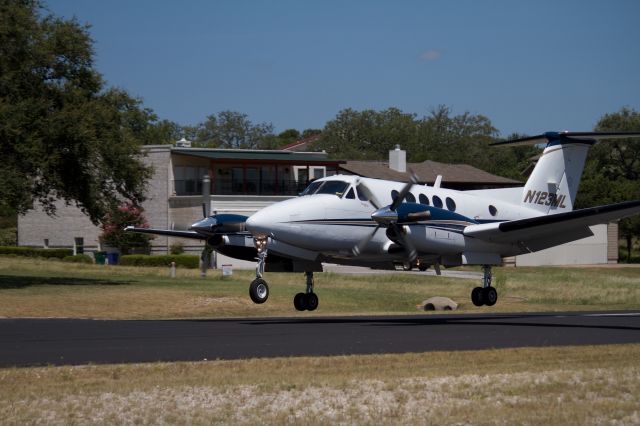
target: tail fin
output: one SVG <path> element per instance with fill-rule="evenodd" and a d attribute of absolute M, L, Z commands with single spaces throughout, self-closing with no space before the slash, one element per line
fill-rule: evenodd
<path fill-rule="evenodd" d="M 640 133 L 603 133 L 581 132 L 549 132 L 542 135 L 521 139 L 493 144 L 506 146 L 547 143 L 545 148 L 523 189 L 521 204 L 529 208 L 534 209 L 545 215 L 571 211 L 574 204 L 589 147 L 599 139 L 638 137 Z"/>

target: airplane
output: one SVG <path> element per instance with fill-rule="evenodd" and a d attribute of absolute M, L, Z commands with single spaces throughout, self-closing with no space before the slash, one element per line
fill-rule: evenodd
<path fill-rule="evenodd" d="M 299 311 L 314 311 L 320 302 L 314 290 L 313 272 L 322 272 L 322 263 L 329 263 L 390 269 L 400 264 L 424 267 L 432 265 L 439 275 L 441 266 L 480 265 L 483 271 L 482 285 L 472 289 L 471 300 L 475 306 L 494 306 L 499 295 L 492 285 L 492 266 L 500 265 L 503 258 L 537 251 L 592 236 L 589 226 L 640 214 L 640 199 L 577 210 L 573 209 L 588 150 L 597 140 L 640 137 L 640 133 L 618 132 L 548 132 L 540 135 L 491 144 L 495 146 L 546 145 L 524 187 L 459 191 L 440 187 L 440 176 L 433 186 L 419 185 L 414 174 L 408 183 L 375 179 L 351 175 L 336 175 L 315 180 L 298 197 L 273 204 L 260 210 L 249 217 L 229 214 L 213 215 L 193 224 L 188 231 L 165 230 L 127 227 L 127 231 L 203 239 L 211 247 L 228 256 L 246 260 L 257 260 L 256 277 L 250 284 L 249 296 L 257 305 L 268 301 L 269 289 L 263 273 L 273 271 L 305 272 L 307 290 L 294 295 L 294 307 Z"/>

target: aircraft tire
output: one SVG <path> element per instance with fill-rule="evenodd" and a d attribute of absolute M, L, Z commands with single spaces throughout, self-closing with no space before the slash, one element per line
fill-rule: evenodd
<path fill-rule="evenodd" d="M 306 294 L 304 293 L 297 293 L 294 297 L 293 303 L 296 310 L 301 311 L 305 311 L 307 308 L 306 302 L 307 302 Z"/>
<path fill-rule="evenodd" d="M 488 287 L 483 289 L 482 294 L 483 292 L 482 297 L 484 301 L 484 303 L 488 306 L 492 306 L 496 304 L 498 297 L 497 290 L 493 287 Z"/>
<path fill-rule="evenodd" d="M 249 294 L 252 301 L 257 304 L 261 304 L 267 301 L 269 294 L 269 289 L 267 284 L 265 280 L 261 278 L 257 278 L 251 282 L 249 289 Z"/>
<path fill-rule="evenodd" d="M 315 311 L 319 305 L 319 301 L 318 296 L 314 293 L 308 293 L 307 295 L 306 293 L 305 301 L 306 307 L 308 311 Z"/>
<path fill-rule="evenodd" d="M 484 305 L 485 304 L 484 297 L 485 296 L 482 287 L 476 287 L 472 290 L 471 294 L 471 298 L 472 302 L 474 305 L 479 307 Z"/>

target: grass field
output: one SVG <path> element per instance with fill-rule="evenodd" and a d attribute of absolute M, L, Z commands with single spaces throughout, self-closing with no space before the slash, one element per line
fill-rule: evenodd
<path fill-rule="evenodd" d="M 351 356 L 315 358 L 287 358 L 189 363 L 0 369 L 0 424 L 37 424 L 256 424 L 511 424 L 548 425 L 640 424 L 640 345 L 613 346 L 497 350 L 393 355 Z"/>
<path fill-rule="evenodd" d="M 201 279 L 197 270 L 178 270 L 178 278 L 169 278 L 169 269 L 72 264 L 49 260 L 39 260 L 3 257 L 0 261 L 0 317 L 60 317 L 133 319 L 292 315 L 316 315 L 390 313 L 417 313 L 416 308 L 423 300 L 433 296 L 447 296 L 460 303 L 459 310 L 471 312 L 489 311 L 494 312 L 557 310 L 640 309 L 640 267 L 612 268 L 494 268 L 494 284 L 500 293 L 497 306 L 478 308 L 470 303 L 470 291 L 480 281 L 408 274 L 386 274 L 361 276 L 318 273 L 315 279 L 316 291 L 320 298 L 320 307 L 313 313 L 297 313 L 292 306 L 293 295 L 304 289 L 304 274 L 267 273 L 265 277 L 269 283 L 271 292 L 268 302 L 262 305 L 253 305 L 248 296 L 248 284 L 254 278 L 253 271 L 235 271 L 232 277 L 223 278 L 220 271 L 210 271 L 207 278 Z"/>
<path fill-rule="evenodd" d="M 640 345 L 610 346 L 497 350 L 390 355 L 266 359 L 66 367 L 0 368 L 0 425 L 45 424 L 377 424 L 640 424 Z M 501 295 L 496 307 L 475 308 L 469 301 L 469 292 L 478 283 L 471 280 L 404 274 L 359 276 L 316 273 L 316 290 L 320 297 L 320 308 L 312 314 L 293 310 L 292 296 L 304 288 L 303 274 L 265 274 L 271 286 L 270 300 L 262 306 L 251 303 L 247 293 L 252 271 L 235 271 L 232 278 L 223 278 L 218 271 L 201 280 L 198 271 L 180 270 L 173 280 L 166 269 L 99 266 L 16 258 L 0 258 L 0 317 L 177 318 L 242 316 L 416 313 L 416 305 L 430 296 L 448 296 L 461 303 L 460 310 L 470 312 L 619 309 L 640 309 L 640 268 L 495 268 L 494 283 Z"/>

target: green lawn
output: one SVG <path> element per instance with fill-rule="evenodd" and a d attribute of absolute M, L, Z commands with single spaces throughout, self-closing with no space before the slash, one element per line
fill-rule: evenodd
<path fill-rule="evenodd" d="M 313 313 L 298 313 L 292 306 L 293 295 L 304 290 L 304 274 L 265 273 L 271 291 L 269 300 L 264 305 L 253 305 L 248 296 L 248 285 L 254 276 L 252 271 L 235 271 L 232 277 L 223 278 L 220 271 L 210 271 L 207 278 L 202 279 L 196 270 L 179 270 L 177 279 L 170 278 L 168 268 L 148 268 L 71 264 L 58 261 L 2 257 L 0 261 L 0 317 L 69 317 L 92 318 L 180 318 L 241 316 L 415 313 L 423 300 L 433 296 L 447 296 L 460 303 L 460 310 L 470 312 L 496 312 L 558 310 L 640 309 L 640 267 L 547 268 L 494 268 L 494 284 L 500 293 L 497 306 L 479 308 L 472 306 L 469 297 L 471 290 L 480 281 L 409 274 L 345 275 L 330 273 L 315 273 L 316 291 L 320 298 L 320 307 Z"/>

